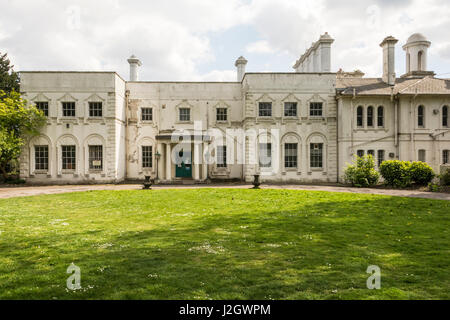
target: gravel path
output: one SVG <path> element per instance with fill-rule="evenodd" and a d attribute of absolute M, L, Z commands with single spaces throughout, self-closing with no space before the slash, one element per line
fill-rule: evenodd
<path fill-rule="evenodd" d="M 138 190 L 142 188 L 141 185 L 125 185 L 73 185 L 51 186 L 37 186 L 15 187 L 0 187 L 0 198 L 8 198 L 49 194 L 53 194 L 88 191 L 95 190 Z M 335 186 L 292 185 L 262 185 L 261 188 L 266 189 L 279 189 L 302 190 L 310 190 L 336 192 L 359 193 L 385 195 L 445 200 L 450 200 L 450 194 L 446 193 L 435 193 L 412 190 L 400 190 L 380 189 L 358 188 Z M 250 185 L 240 184 L 233 184 L 221 185 L 212 184 L 208 185 L 156 185 L 152 189 L 166 189 L 183 188 L 187 189 L 200 188 L 250 188 Z"/>

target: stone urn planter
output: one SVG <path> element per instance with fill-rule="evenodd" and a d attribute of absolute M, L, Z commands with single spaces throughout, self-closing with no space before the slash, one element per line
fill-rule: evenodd
<path fill-rule="evenodd" d="M 145 179 L 143 185 L 143 189 L 146 190 L 151 190 L 152 183 L 153 185 L 154 183 L 154 179 L 151 179 L 151 176 L 145 176 Z"/>
<path fill-rule="evenodd" d="M 252 188 L 255 189 L 260 189 L 260 187 L 261 183 L 259 177 L 260 179 L 260 175 L 259 174 L 255 174 L 254 177 L 254 181 L 252 183 L 254 187 Z"/>

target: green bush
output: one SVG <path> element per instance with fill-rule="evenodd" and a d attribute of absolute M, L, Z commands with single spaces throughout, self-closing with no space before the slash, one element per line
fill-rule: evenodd
<path fill-rule="evenodd" d="M 390 186 L 403 188 L 411 185 L 412 181 L 411 177 L 410 172 L 411 163 L 407 161 L 393 160 L 389 160 L 382 163 L 379 168 L 382 176 L 386 184 Z"/>
<path fill-rule="evenodd" d="M 379 173 L 375 169 L 375 165 L 372 155 L 361 157 L 357 157 L 353 164 L 347 166 L 344 175 L 345 181 L 350 183 L 354 186 L 359 187 L 368 187 L 373 186 L 377 184 L 379 179 Z"/>
<path fill-rule="evenodd" d="M 445 172 L 440 175 L 441 183 L 441 184 L 446 186 L 450 185 L 450 169 L 446 169 Z"/>
<path fill-rule="evenodd" d="M 413 182 L 419 185 L 427 185 L 432 181 L 435 176 L 435 174 L 433 170 L 428 164 L 423 162 L 418 161 L 416 162 L 412 162 L 409 168 L 410 177 Z"/>

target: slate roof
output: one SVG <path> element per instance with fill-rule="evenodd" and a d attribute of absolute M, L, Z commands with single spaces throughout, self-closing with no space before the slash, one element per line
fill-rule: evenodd
<path fill-rule="evenodd" d="M 394 86 L 393 94 L 427 94 L 440 95 L 438 94 L 450 95 L 450 79 L 441 79 L 428 76 L 421 78 L 397 78 Z M 391 95 L 392 91 L 391 86 L 387 85 L 381 78 L 337 78 L 336 89 L 343 95 L 353 95 L 354 88 L 357 95 Z"/>

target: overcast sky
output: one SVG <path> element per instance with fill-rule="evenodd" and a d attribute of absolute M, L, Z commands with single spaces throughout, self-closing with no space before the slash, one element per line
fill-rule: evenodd
<path fill-rule="evenodd" d="M 128 64 L 125 60 L 134 52 L 143 62 L 140 72 L 140 80 L 209 80 L 213 81 L 236 80 L 234 61 L 242 54 L 248 59 L 247 71 L 255 72 L 262 71 L 291 72 L 293 63 L 326 30 L 335 40 L 332 49 L 332 72 L 342 68 L 346 71 L 360 69 L 368 76 L 380 76 L 382 72 L 382 51 L 379 45 L 385 36 L 392 35 L 399 40 L 396 49 L 396 70 L 398 76 L 404 73 L 405 65 L 404 52 L 401 47 L 412 33 L 421 32 L 433 43 L 428 54 L 428 69 L 450 79 L 450 0 L 373 0 L 369 1 L 329 0 L 153 0 L 71 0 L 0 0 L 0 52 L 8 52 L 16 70 L 69 70 L 116 71 L 128 80 Z"/>

